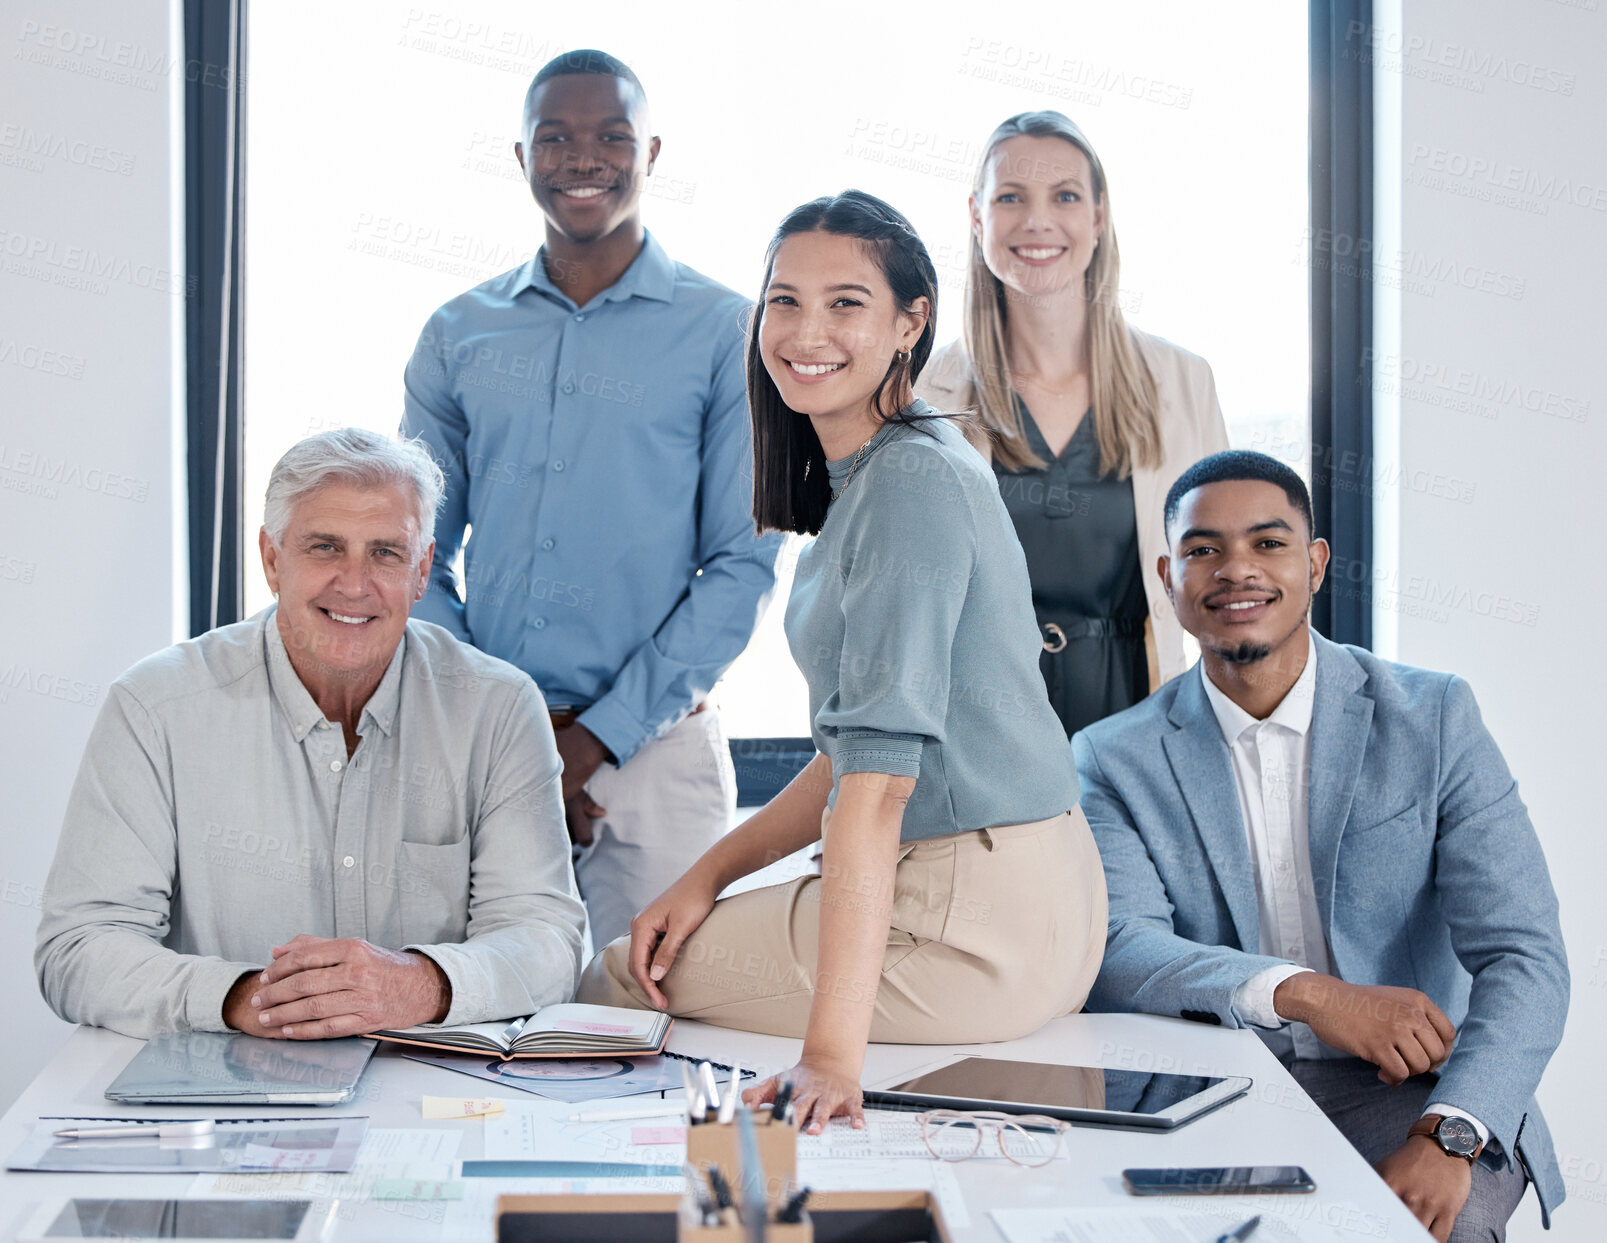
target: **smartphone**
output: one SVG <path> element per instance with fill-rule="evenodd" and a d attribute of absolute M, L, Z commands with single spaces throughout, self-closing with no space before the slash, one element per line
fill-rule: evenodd
<path fill-rule="evenodd" d="M 1179 1194 L 1239 1194 L 1269 1192 L 1314 1192 L 1315 1184 L 1303 1167 L 1295 1166 L 1262 1166 L 1258 1167 L 1223 1167 L 1124 1169 L 1122 1175 L 1129 1193 L 1136 1195 Z"/>

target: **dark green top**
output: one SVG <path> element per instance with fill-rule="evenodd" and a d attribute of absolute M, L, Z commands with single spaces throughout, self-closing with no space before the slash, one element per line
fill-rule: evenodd
<path fill-rule="evenodd" d="M 1143 626 L 1147 613 L 1131 479 L 1102 476 L 1091 410 L 1056 459 L 1026 405 L 1018 402 L 1023 428 L 1033 452 L 1049 465 L 1033 471 L 1011 472 L 995 466 L 1001 493 L 1026 556 L 1036 617 L 1050 646 L 1059 646 L 1062 638 L 1047 627 L 1058 626 L 1065 639 L 1060 652 L 1045 650 L 1040 663 L 1051 703 L 1068 735 L 1140 701 L 1149 691 Z"/>

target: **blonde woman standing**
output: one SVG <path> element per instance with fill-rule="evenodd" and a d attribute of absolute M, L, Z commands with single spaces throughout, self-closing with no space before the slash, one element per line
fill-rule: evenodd
<path fill-rule="evenodd" d="M 1202 358 L 1127 325 L 1119 303 L 1119 255 L 1105 170 L 1081 129 L 1059 112 L 1039 110 L 1008 118 L 989 137 L 970 198 L 971 238 L 963 338 L 935 352 L 915 392 L 940 410 L 976 410 L 1004 499 L 1025 552 L 1045 648 L 1041 664 L 1050 699 L 1068 734 L 1127 707 L 1187 668 L 1193 658 L 1155 568 L 1166 550 L 1161 510 L 1168 486 L 1192 463 L 1229 445 L 1210 367 Z"/>

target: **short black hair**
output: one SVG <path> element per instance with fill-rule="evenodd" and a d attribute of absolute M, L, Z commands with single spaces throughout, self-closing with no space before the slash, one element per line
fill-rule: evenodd
<path fill-rule="evenodd" d="M 541 86 L 554 77 L 579 74 L 612 76 L 630 83 L 645 101 L 646 93 L 638 77 L 626 64 L 610 54 L 594 49 L 576 49 L 561 54 L 551 59 L 538 71 L 527 90 L 526 105 L 528 110 L 531 95 Z"/>
<path fill-rule="evenodd" d="M 1184 471 L 1171 486 L 1165 500 L 1163 524 L 1170 545 L 1170 531 L 1184 497 L 1190 492 L 1208 484 L 1245 480 L 1269 482 L 1281 488 L 1291 504 L 1304 518 L 1309 538 L 1314 536 L 1313 512 L 1307 487 L 1297 473 L 1282 461 L 1263 453 L 1247 450 L 1228 450 L 1213 454 L 1197 462 Z"/>

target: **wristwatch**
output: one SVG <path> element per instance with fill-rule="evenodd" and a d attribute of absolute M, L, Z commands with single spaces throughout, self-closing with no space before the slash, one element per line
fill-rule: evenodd
<path fill-rule="evenodd" d="M 1426 1136 L 1432 1138 L 1446 1154 L 1464 1158 L 1471 1164 L 1476 1162 L 1484 1146 L 1475 1127 L 1466 1119 L 1455 1115 L 1443 1116 L 1435 1114 L 1425 1114 L 1409 1129 L 1408 1136 Z"/>

